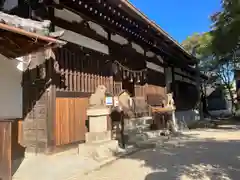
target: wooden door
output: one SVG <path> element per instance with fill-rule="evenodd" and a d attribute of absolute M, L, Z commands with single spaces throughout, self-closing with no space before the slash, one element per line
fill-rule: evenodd
<path fill-rule="evenodd" d="M 85 141 L 85 134 L 86 130 L 85 123 L 87 116 L 86 112 L 88 105 L 88 99 L 89 98 L 86 97 L 82 98 L 56 98 L 56 110 L 55 131 L 55 138 L 56 146 L 70 144 Z"/>

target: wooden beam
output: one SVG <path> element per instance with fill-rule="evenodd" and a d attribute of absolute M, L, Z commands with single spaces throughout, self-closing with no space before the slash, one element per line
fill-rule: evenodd
<path fill-rule="evenodd" d="M 87 48 L 92 49 L 94 50 L 108 55 L 109 54 L 109 50 L 108 46 L 99 42 L 89 38 L 80 34 L 78 34 L 72 31 L 63 29 L 61 27 L 57 27 L 56 25 L 56 30 L 64 30 L 65 32 L 63 36 L 60 38 L 68 42 L 70 42 Z"/>
<path fill-rule="evenodd" d="M 151 62 L 148 62 L 147 60 L 147 68 L 148 68 L 155 71 L 162 73 L 164 73 L 164 67 L 158 66 L 158 65 Z"/>

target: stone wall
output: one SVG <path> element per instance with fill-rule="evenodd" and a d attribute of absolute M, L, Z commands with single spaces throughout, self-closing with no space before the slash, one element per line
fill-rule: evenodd
<path fill-rule="evenodd" d="M 188 110 L 186 111 L 176 111 L 175 113 L 176 119 L 180 129 L 183 128 L 185 128 L 186 125 L 190 125 L 199 120 L 200 120 L 199 112 L 196 110 Z"/>

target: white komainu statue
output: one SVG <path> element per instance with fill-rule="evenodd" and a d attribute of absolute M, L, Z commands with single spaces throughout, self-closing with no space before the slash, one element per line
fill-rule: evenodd
<path fill-rule="evenodd" d="M 173 97 L 172 93 L 168 93 L 167 96 L 167 102 L 166 106 L 168 107 L 172 107 L 170 108 L 175 109 Z"/>
<path fill-rule="evenodd" d="M 125 91 L 122 91 L 121 94 L 120 92 L 118 96 L 119 104 L 125 115 L 127 115 L 129 117 L 133 117 L 134 115 L 134 109 L 132 99 L 130 95 L 127 91 L 123 90 Z"/>
<path fill-rule="evenodd" d="M 172 110 L 171 114 L 172 112 L 171 127 L 171 128 L 173 132 L 173 133 L 177 133 L 178 131 L 178 125 L 176 121 L 175 112 L 175 107 L 172 93 L 168 93 L 167 96 L 167 102 L 166 107 L 170 107 Z"/>
<path fill-rule="evenodd" d="M 99 85 L 96 89 L 94 94 L 92 94 L 89 100 L 89 103 L 90 107 L 95 108 L 93 107 L 98 107 L 105 106 L 105 98 L 106 90 L 107 90 L 105 86 L 103 85 Z"/>

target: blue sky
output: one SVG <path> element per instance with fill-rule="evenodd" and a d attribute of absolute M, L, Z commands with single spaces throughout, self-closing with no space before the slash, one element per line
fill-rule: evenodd
<path fill-rule="evenodd" d="M 212 14 L 220 9 L 220 0 L 130 0 L 134 5 L 144 13 L 152 20 L 156 22 L 163 29 L 168 33 L 175 39 L 180 42 L 182 42 L 188 36 L 196 32 L 204 32 L 208 31 L 211 24 L 211 22 L 209 18 L 211 14 Z"/>

